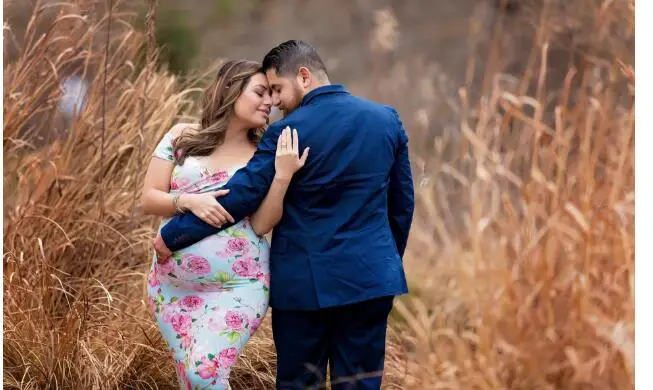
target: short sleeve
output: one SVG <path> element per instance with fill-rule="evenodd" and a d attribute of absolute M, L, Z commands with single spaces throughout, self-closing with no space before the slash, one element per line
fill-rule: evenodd
<path fill-rule="evenodd" d="M 169 161 L 174 162 L 173 151 L 173 143 L 174 137 L 171 131 L 168 131 L 164 136 L 158 144 L 153 152 L 153 156 Z"/>

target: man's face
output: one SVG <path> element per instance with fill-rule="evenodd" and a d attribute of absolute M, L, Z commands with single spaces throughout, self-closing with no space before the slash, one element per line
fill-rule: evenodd
<path fill-rule="evenodd" d="M 275 69 L 269 69 L 266 74 L 270 87 L 272 100 L 272 104 L 283 112 L 284 116 L 288 115 L 298 107 L 304 97 L 304 93 L 298 82 L 296 77 L 288 76 L 279 76 Z"/>

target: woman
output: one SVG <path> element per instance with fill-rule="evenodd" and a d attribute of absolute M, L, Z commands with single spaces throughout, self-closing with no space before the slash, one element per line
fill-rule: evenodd
<path fill-rule="evenodd" d="M 297 143 L 297 136 L 286 129 L 280 134 L 275 162 L 276 174 L 284 180 L 274 180 L 266 198 L 255 214 L 222 231 L 178 252 L 163 261 L 153 260 L 148 279 L 148 296 L 160 331 L 173 353 L 181 389 L 228 389 L 230 369 L 266 314 L 268 306 L 269 270 L 269 246 L 263 235 L 271 230 L 281 218 L 283 198 L 290 178 L 304 163 L 307 153 L 300 159 L 291 146 Z M 267 79 L 260 71 L 260 64 L 250 61 L 230 61 L 222 66 L 213 84 L 205 90 L 202 106 L 203 112 L 199 126 L 175 125 L 157 146 L 146 175 L 141 203 L 145 213 L 169 218 L 179 212 L 189 210 L 209 224 L 219 226 L 227 221 L 216 197 L 224 193 L 219 190 L 236 170 L 245 166 L 253 155 L 271 110 L 271 99 Z"/>

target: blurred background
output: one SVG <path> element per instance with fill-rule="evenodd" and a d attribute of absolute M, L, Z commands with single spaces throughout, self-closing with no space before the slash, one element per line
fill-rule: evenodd
<path fill-rule="evenodd" d="M 175 123 L 198 118 L 197 98 L 223 60 L 241 58 L 260 60 L 269 49 L 286 39 L 302 39 L 315 46 L 327 64 L 333 82 L 345 84 L 353 93 L 397 107 L 409 135 L 418 206 L 404 263 L 412 292 L 398 299 L 392 315 L 384 387 L 395 389 L 620 389 L 633 387 L 634 289 L 634 0 L 461 0 L 455 1 L 395 0 L 118 0 L 4 1 L 4 387 L 26 389 L 59 388 L 174 388 L 174 368 L 145 304 L 145 276 L 151 257 L 149 244 L 158 222 L 140 213 L 136 204 L 150 155 L 159 138 Z M 274 351 L 267 319 L 240 359 L 232 381 L 234 389 L 274 389 Z"/>

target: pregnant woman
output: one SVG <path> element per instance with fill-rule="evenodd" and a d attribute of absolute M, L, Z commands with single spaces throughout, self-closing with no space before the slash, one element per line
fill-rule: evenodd
<path fill-rule="evenodd" d="M 148 293 L 150 305 L 162 334 L 172 352 L 181 389 L 229 389 L 229 373 L 238 356 L 263 319 L 268 309 L 269 267 L 269 246 L 263 235 L 271 230 L 281 218 L 284 196 L 293 174 L 305 164 L 307 151 L 299 158 L 297 151 L 297 135 L 286 128 L 279 137 L 275 162 L 276 176 L 263 203 L 255 214 L 218 233 L 175 253 L 167 259 L 153 259 L 148 279 Z M 231 218 L 215 199 L 223 193 L 220 189 L 238 169 L 244 167 L 255 151 L 271 110 L 270 92 L 267 80 L 258 63 L 251 61 L 230 61 L 222 66 L 213 84 L 204 92 L 200 125 L 176 125 L 167 133 L 156 147 L 146 175 L 141 203 L 144 213 L 164 217 L 161 227 L 176 213 L 189 210 L 209 224 L 219 226 Z"/>

